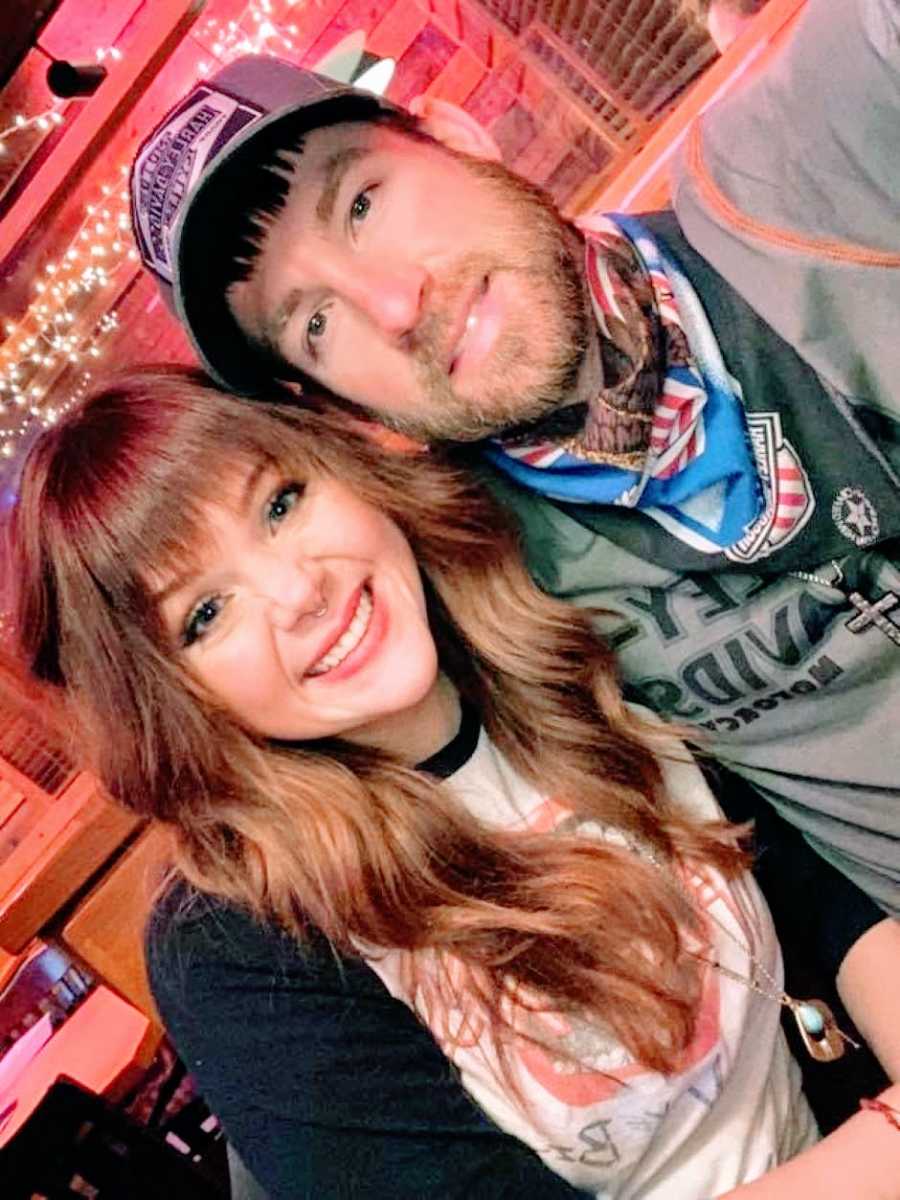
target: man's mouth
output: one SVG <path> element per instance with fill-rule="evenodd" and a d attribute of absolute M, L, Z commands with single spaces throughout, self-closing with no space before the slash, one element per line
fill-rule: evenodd
<path fill-rule="evenodd" d="M 306 677 L 316 677 L 321 676 L 337 668 L 358 646 L 368 630 L 373 610 L 373 603 L 371 589 L 367 583 L 359 589 L 358 597 L 352 605 L 342 628 L 331 642 L 325 652 L 320 655 L 306 671 Z"/>
<path fill-rule="evenodd" d="M 448 374 L 453 375 L 464 359 L 471 359 L 477 351 L 479 358 L 484 348 L 482 344 L 487 340 L 492 342 L 496 331 L 482 329 L 486 297 L 490 284 L 490 276 L 484 276 L 468 293 L 461 306 L 451 339 L 451 351 L 449 359 Z"/>

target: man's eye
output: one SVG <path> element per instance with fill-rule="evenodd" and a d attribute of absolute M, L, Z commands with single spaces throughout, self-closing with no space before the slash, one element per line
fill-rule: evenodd
<path fill-rule="evenodd" d="M 182 642 L 185 647 L 191 646 L 207 633 L 221 610 L 223 601 L 220 597 L 211 597 L 204 600 L 193 609 L 185 623 L 182 635 Z"/>
<path fill-rule="evenodd" d="M 363 191 L 355 197 L 350 207 L 350 215 L 351 221 L 361 221 L 366 217 L 371 207 L 371 197 L 369 191 Z"/>
<path fill-rule="evenodd" d="M 266 520 L 271 525 L 276 525 L 283 521 L 296 506 L 303 493 L 303 487 L 298 483 L 292 483 L 279 489 L 267 503 L 266 512 Z"/>
<path fill-rule="evenodd" d="M 323 311 L 318 311 L 310 317 L 307 327 L 307 335 L 309 339 L 316 339 L 322 337 L 325 331 L 327 324 L 327 316 Z"/>

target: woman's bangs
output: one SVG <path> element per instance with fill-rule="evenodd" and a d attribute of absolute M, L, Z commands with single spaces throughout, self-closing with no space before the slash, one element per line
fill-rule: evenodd
<path fill-rule="evenodd" d="M 304 482 L 309 473 L 309 465 L 290 430 L 259 418 L 245 409 L 241 414 L 242 426 L 219 431 L 223 436 L 210 438 L 202 455 L 202 470 L 195 469 L 187 458 L 175 466 L 140 523 L 129 557 L 134 566 L 133 578 L 142 582 L 141 590 L 151 604 L 153 595 L 170 581 L 194 568 L 208 543 L 210 509 L 222 505 L 230 506 L 244 481 L 261 466 L 280 478 Z"/>

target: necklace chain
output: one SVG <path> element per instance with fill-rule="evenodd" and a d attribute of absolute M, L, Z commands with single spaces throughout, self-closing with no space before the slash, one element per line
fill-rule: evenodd
<path fill-rule="evenodd" d="M 804 1045 L 812 1057 L 819 1061 L 833 1061 L 844 1053 L 844 1042 L 858 1050 L 859 1044 L 839 1028 L 828 1006 L 821 1000 L 797 1000 L 780 987 L 776 979 L 754 954 L 748 945 L 722 922 L 709 908 L 704 908 L 705 915 L 733 943 L 747 956 L 750 974 L 742 974 L 723 964 L 718 958 L 706 959 L 700 955 L 696 957 L 719 973 L 746 987 L 767 1000 L 775 1002 L 791 1011 Z M 664 872 L 693 907 L 697 903 L 675 869 L 661 860 L 653 849 L 648 846 L 642 850 L 656 868 Z M 641 849 L 632 843 L 633 852 L 642 853 Z M 768 989 L 761 984 L 760 977 L 769 984 Z"/>
<path fill-rule="evenodd" d="M 801 580 L 841 591 L 845 576 L 842 568 L 836 559 L 832 559 L 830 564 L 834 572 L 833 579 L 827 579 L 815 573 L 798 570 L 788 572 L 791 576 Z"/>

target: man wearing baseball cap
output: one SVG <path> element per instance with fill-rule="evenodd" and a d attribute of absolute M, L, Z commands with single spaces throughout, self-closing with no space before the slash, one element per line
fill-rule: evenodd
<path fill-rule="evenodd" d="M 464 113 L 440 102 L 424 105 L 417 119 L 376 97 L 270 58 L 239 59 L 181 101 L 140 148 L 132 174 L 134 223 L 141 254 L 210 373 L 231 391 L 264 394 L 272 380 L 311 381 L 415 439 L 474 443 L 501 496 L 519 515 L 531 568 L 548 591 L 607 611 L 603 622 L 633 696 L 677 722 L 697 724 L 717 757 L 774 805 L 821 855 L 892 915 L 900 914 L 900 746 L 895 721 L 900 681 L 900 340 L 892 334 L 900 304 L 900 236 L 895 215 L 900 176 L 900 13 L 894 0 L 812 0 L 775 65 L 705 116 L 690 134 L 677 169 L 673 211 L 630 217 L 591 214 L 575 225 L 564 222 L 544 196 L 500 165 L 490 138 Z"/>
<path fill-rule="evenodd" d="M 897 111 L 896 7 L 878 0 L 812 0 L 790 46 L 768 73 L 703 119 L 683 158 L 672 213 L 564 223 L 543 196 L 495 162 L 490 137 L 454 106 L 432 104 L 418 121 L 377 97 L 270 58 L 239 59 L 180 103 L 140 149 L 133 170 L 134 221 L 141 253 L 214 378 L 239 393 L 263 392 L 271 379 L 311 379 L 419 439 L 479 440 L 505 498 L 520 513 L 534 570 L 549 590 L 617 612 L 611 627 L 626 677 L 644 703 L 707 730 L 716 752 L 775 803 L 823 853 L 891 911 L 900 911 L 900 746 L 889 717 L 900 674 L 900 576 L 888 543 L 900 533 L 898 399 L 900 340 L 888 334 L 900 302 L 900 246 L 889 196 L 900 160 L 890 143 L 900 125 L 878 117 L 876 86 Z M 834 111 L 796 99 L 837 48 L 846 67 Z M 867 169 L 845 157 L 873 145 Z M 847 129 L 827 130 L 843 111 Z"/>

